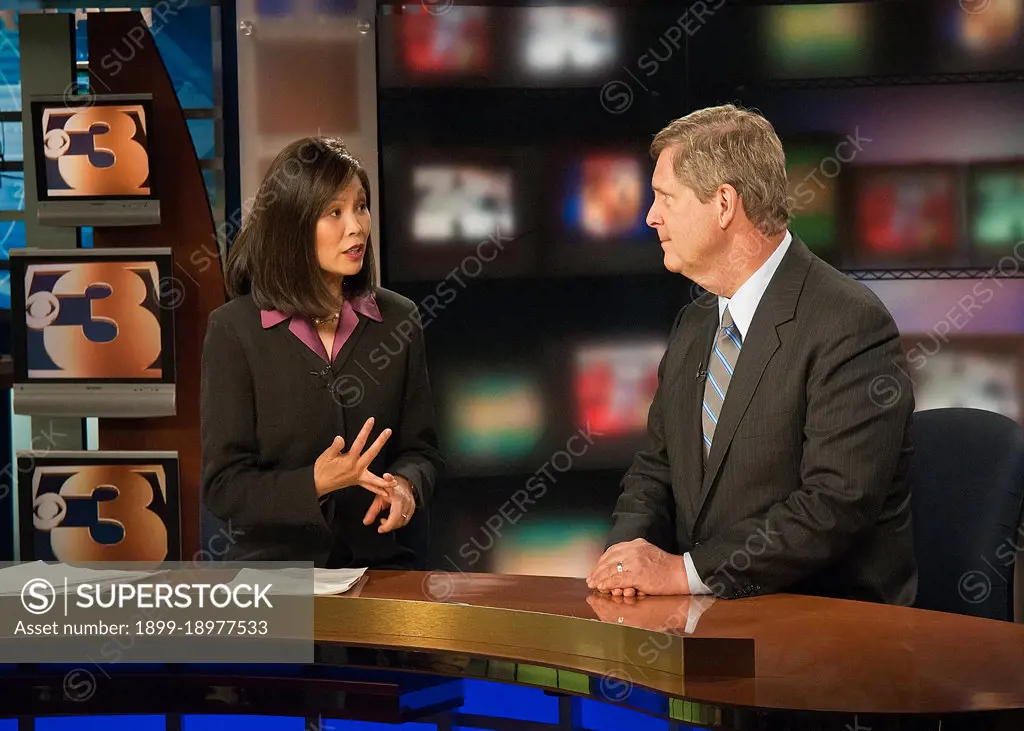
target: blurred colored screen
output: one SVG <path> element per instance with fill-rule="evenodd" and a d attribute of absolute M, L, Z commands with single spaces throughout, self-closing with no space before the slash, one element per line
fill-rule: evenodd
<path fill-rule="evenodd" d="M 160 299 L 160 277 L 157 261 L 106 261 L 30 264 L 25 267 L 25 300 L 16 316 L 24 318 L 27 374 L 30 379 L 123 379 L 160 381 L 165 376 L 162 364 L 162 333 Z"/>
<path fill-rule="evenodd" d="M 1020 354 L 1000 354 L 982 351 L 971 352 L 957 345 L 956 349 L 944 349 L 921 360 L 921 369 L 911 374 L 915 382 L 915 401 L 917 410 L 954 407 L 972 408 L 995 412 L 1018 421 L 1021 417 L 1021 397 L 1020 388 L 1022 363 Z"/>
<path fill-rule="evenodd" d="M 408 72 L 418 75 L 458 75 L 486 73 L 490 60 L 487 32 L 487 8 L 452 5 L 441 8 L 442 12 L 423 4 L 403 6 L 400 21 L 400 34 L 405 66 Z"/>
<path fill-rule="evenodd" d="M 462 378 L 453 391 L 448 408 L 452 446 L 461 457 L 478 462 L 522 457 L 529 454 L 540 440 L 544 429 L 544 402 L 539 385 L 527 376 L 494 374 L 473 376 Z"/>
<path fill-rule="evenodd" d="M 422 243 L 444 243 L 461 240 L 476 243 L 500 229 L 503 235 L 509 235 L 515 228 L 513 172 L 506 169 L 470 166 L 420 165 L 412 170 L 414 198 L 412 229 L 413 238 Z"/>
<path fill-rule="evenodd" d="M 958 46 L 963 50 L 973 55 L 984 55 L 1004 50 L 1020 42 L 1024 28 L 1024 0 L 965 0 L 960 3 L 951 5 L 950 10 L 956 30 L 955 34 Z"/>
<path fill-rule="evenodd" d="M 22 544 L 33 554 L 22 559 L 69 562 L 122 561 L 160 562 L 179 559 L 178 467 L 176 458 L 149 459 L 109 456 L 96 453 L 86 458 L 51 457 L 33 454 L 19 455 L 22 477 L 20 481 L 24 504 L 33 506 L 22 518 Z"/>
<path fill-rule="evenodd" d="M 615 13 L 611 9 L 585 6 L 565 7 L 546 6 L 525 8 L 526 30 L 522 38 L 522 59 L 524 71 L 540 76 L 567 76 L 580 73 L 587 74 L 606 70 L 614 66 L 619 54 L 619 43 Z"/>
<path fill-rule="evenodd" d="M 586 577 L 602 555 L 609 525 L 607 521 L 580 519 L 579 515 L 566 515 L 559 517 L 545 517 L 534 520 L 527 520 L 508 528 L 497 545 L 491 571 L 502 574 L 569 577 L 578 578 Z"/>
<path fill-rule="evenodd" d="M 780 5 L 763 8 L 761 17 L 762 41 L 769 72 L 781 76 L 809 76 L 822 77 L 860 72 L 869 53 L 870 28 L 868 6 L 862 3 L 837 3 L 839 4 Z"/>
<path fill-rule="evenodd" d="M 977 171 L 972 178 L 973 214 L 971 225 L 974 241 L 984 246 L 1001 246 L 1010 245 L 1024 238 L 1024 166 L 1016 169 L 1007 169 L 996 171 Z"/>
<path fill-rule="evenodd" d="M 564 209 L 564 221 L 570 229 L 589 238 L 602 239 L 617 237 L 633 237 L 647 232 L 646 217 L 647 192 L 649 185 L 645 169 L 637 157 L 630 155 L 608 154 L 593 154 L 586 156 L 572 167 L 568 176 L 568 193 Z"/>
<path fill-rule="evenodd" d="M 835 146 L 793 144 L 786 147 L 788 195 L 792 219 L 791 228 L 812 250 L 820 250 L 830 247 L 835 243 L 837 234 L 837 175 L 825 176 L 819 169 L 823 160 L 834 154 Z"/>
<path fill-rule="evenodd" d="M 39 109 L 44 161 L 44 197 L 72 198 L 77 197 L 147 197 L 151 195 L 146 113 L 142 105 L 116 105 L 98 103 L 87 107 L 45 106 Z"/>
<path fill-rule="evenodd" d="M 633 433 L 645 430 L 648 412 L 658 385 L 658 366 L 666 348 L 666 343 L 657 341 L 648 343 L 599 343 L 580 347 L 575 354 L 575 368 L 574 389 L 578 424 L 599 433 L 612 436 Z"/>
<path fill-rule="evenodd" d="M 885 171 L 863 171 L 858 179 L 856 194 L 856 228 L 859 241 L 867 252 L 886 254 L 912 254 L 953 248 L 956 243 L 956 182 L 952 172 L 934 170 L 889 170 Z"/>

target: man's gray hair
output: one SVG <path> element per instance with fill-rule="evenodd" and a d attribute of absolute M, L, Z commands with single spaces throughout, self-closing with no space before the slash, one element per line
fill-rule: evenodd
<path fill-rule="evenodd" d="M 781 142 L 770 122 L 757 113 L 730 104 L 698 110 L 673 121 L 657 134 L 651 146 L 651 153 L 655 161 L 666 148 L 674 148 L 674 171 L 680 182 L 692 189 L 699 200 L 707 203 L 720 185 L 729 184 L 738 192 L 747 216 L 759 231 L 767 236 L 779 234 L 788 226 L 789 218 L 785 157 Z"/>

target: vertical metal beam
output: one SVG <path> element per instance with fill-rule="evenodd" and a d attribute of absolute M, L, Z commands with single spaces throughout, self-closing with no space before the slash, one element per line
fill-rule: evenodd
<path fill-rule="evenodd" d="M 26 243 L 31 247 L 51 249 L 78 248 L 77 228 L 40 225 L 37 219 L 37 205 L 35 149 L 31 111 L 32 95 L 69 95 L 75 92 L 76 66 L 74 30 L 75 26 L 74 13 L 50 13 L 22 12 L 19 16 L 19 37 L 22 97 Z M 80 449 L 84 448 L 84 420 L 80 418 L 31 417 L 31 448 L 43 450 Z M 32 506 L 19 506 L 15 489 L 14 506 L 16 516 Z M 16 555 L 20 555 L 16 539 Z M 16 468 L 13 472 L 17 481 L 18 474 Z"/>
<path fill-rule="evenodd" d="M 30 246 L 41 248 L 77 248 L 77 229 L 70 227 L 41 226 L 37 220 L 36 167 L 34 153 L 33 125 L 31 115 L 31 97 L 35 95 L 72 95 L 75 91 L 76 72 L 73 13 L 33 13 L 21 12 L 20 17 L 19 38 L 21 70 L 24 153 L 26 238 Z"/>

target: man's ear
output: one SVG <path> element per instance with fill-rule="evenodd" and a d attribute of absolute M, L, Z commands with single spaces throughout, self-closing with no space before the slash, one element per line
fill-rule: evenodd
<path fill-rule="evenodd" d="M 715 194 L 716 212 L 720 228 L 725 231 L 742 209 L 742 203 L 738 191 L 730 184 L 721 184 Z"/>

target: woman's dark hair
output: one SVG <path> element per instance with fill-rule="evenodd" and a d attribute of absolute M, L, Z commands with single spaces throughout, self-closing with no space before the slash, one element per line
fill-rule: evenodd
<path fill-rule="evenodd" d="M 225 268 L 225 283 L 230 298 L 250 293 L 259 309 L 276 310 L 288 315 L 319 317 L 335 314 L 340 306 L 327 274 L 320 267 L 316 251 L 317 223 L 339 191 L 357 177 L 365 190 L 368 210 L 370 206 L 370 187 L 367 174 L 357 159 L 350 154 L 341 139 L 329 137 L 309 137 L 292 142 L 275 157 L 255 196 L 252 208 L 228 253 Z M 343 297 L 350 298 L 376 290 L 377 284 L 372 245 L 368 237 L 362 267 L 357 275 L 343 277 Z"/>

